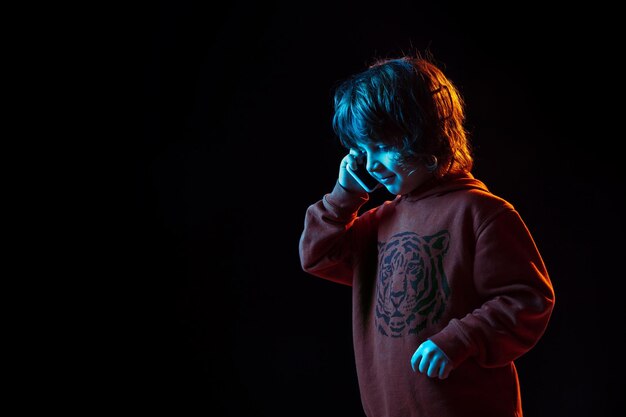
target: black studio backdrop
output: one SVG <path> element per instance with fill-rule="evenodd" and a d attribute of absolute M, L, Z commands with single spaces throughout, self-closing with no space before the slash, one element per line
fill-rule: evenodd
<path fill-rule="evenodd" d="M 551 324 L 538 346 L 518 361 L 526 416 L 611 416 L 620 392 L 611 381 L 623 343 L 623 330 L 616 334 L 613 322 L 624 314 L 609 286 L 616 279 L 619 248 L 608 241 L 625 228 L 615 198 L 617 167 L 602 163 L 607 149 L 592 145 L 610 129 L 595 121 L 603 114 L 604 91 L 584 86 L 590 81 L 579 51 L 598 43 L 558 14 L 528 3 L 511 12 L 443 2 L 394 1 L 372 6 L 362 2 L 229 2 L 218 6 L 198 1 L 161 1 L 145 6 L 132 23 L 142 96 L 136 118 L 142 133 L 126 151 L 131 160 L 132 199 L 124 248 L 131 291 L 125 297 L 132 309 L 120 334 L 124 375 L 113 399 L 122 399 L 134 410 L 167 411 L 170 415 L 251 416 L 362 416 L 354 366 L 350 322 L 350 289 L 308 276 L 301 271 L 297 249 L 306 207 L 332 188 L 343 152 L 331 130 L 332 88 L 336 82 L 365 67 L 372 59 L 429 49 L 458 85 L 468 104 L 468 127 L 474 140 L 477 177 L 517 207 L 534 235 L 554 281 L 558 301 Z M 373 203 L 387 197 L 381 192 L 373 197 Z"/>

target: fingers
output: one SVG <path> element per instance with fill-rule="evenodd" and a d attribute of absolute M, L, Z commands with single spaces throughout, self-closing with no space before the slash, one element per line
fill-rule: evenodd
<path fill-rule="evenodd" d="M 420 345 L 411 358 L 411 366 L 414 372 L 420 371 L 419 372 L 426 375 L 430 378 L 446 379 L 449 375 L 451 368 L 449 361 L 444 352 L 433 343 L 428 340 Z"/>
<path fill-rule="evenodd" d="M 361 156 L 358 151 L 350 150 L 350 153 L 344 156 L 341 161 L 340 166 L 338 180 L 340 185 L 344 188 L 351 191 L 358 192 L 364 192 L 364 189 L 359 183 L 350 171 L 357 171 L 357 164 L 358 160 Z"/>
<path fill-rule="evenodd" d="M 349 152 L 349 154 L 355 157 L 359 157 L 363 156 L 363 153 L 356 149 L 352 148 L 351 148 Z"/>
<path fill-rule="evenodd" d="M 440 380 L 441 379 L 445 379 L 449 376 L 451 369 L 451 365 L 450 367 L 449 363 L 445 363 L 440 367 L 440 371 L 438 376 Z"/>
<path fill-rule="evenodd" d="M 362 153 L 355 149 L 350 149 L 349 153 L 346 158 L 347 164 L 349 165 L 350 169 L 355 170 L 357 169 L 357 164 L 365 162 L 363 153 Z"/>

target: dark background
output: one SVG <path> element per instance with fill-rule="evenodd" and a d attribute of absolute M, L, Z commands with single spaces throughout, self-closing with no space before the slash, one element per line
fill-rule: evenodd
<path fill-rule="evenodd" d="M 429 49 L 461 91 L 467 103 L 468 125 L 475 149 L 475 175 L 518 209 L 534 236 L 553 280 L 557 300 L 550 327 L 535 348 L 517 361 L 526 416 L 610 416 L 623 401 L 623 384 L 613 378 L 623 374 L 624 304 L 618 294 L 625 274 L 618 268 L 624 247 L 622 160 L 613 143 L 621 119 L 610 103 L 617 72 L 609 45 L 616 29 L 610 24 L 611 10 L 548 9 L 528 2 L 490 7 L 441 1 L 329 2 L 235 2 L 219 4 L 187 0 L 153 2 L 126 19 L 132 32 L 128 65 L 140 98 L 132 113 L 141 133 L 123 146 L 131 169 L 125 181 L 132 194 L 124 203 L 124 222 L 117 255 L 129 277 L 119 291 L 130 308 L 116 342 L 122 373 L 111 397 L 123 399 L 128 409 L 181 415 L 226 416 L 363 416 L 357 389 L 350 325 L 350 289 L 302 273 L 297 248 L 306 208 L 332 189 L 343 152 L 331 130 L 332 88 L 340 80 L 364 68 L 374 59 Z M 387 197 L 382 191 L 372 197 L 372 203 Z"/>

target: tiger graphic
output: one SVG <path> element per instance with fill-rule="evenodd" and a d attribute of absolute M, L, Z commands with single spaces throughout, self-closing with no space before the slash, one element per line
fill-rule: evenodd
<path fill-rule="evenodd" d="M 443 260 L 449 245 L 449 232 L 444 230 L 430 236 L 421 236 L 412 232 L 405 232 L 395 235 L 387 242 L 378 242 L 379 252 L 375 318 L 378 331 L 385 336 L 398 337 L 408 334 L 418 334 L 430 323 L 437 323 L 444 310 L 451 291 L 443 267 Z"/>

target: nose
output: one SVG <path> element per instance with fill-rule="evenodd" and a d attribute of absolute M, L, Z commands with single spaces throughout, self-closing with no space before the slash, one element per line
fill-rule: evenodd
<path fill-rule="evenodd" d="M 368 154 L 367 157 L 366 165 L 366 169 L 370 172 L 375 172 L 381 165 L 381 164 L 372 154 Z"/>

